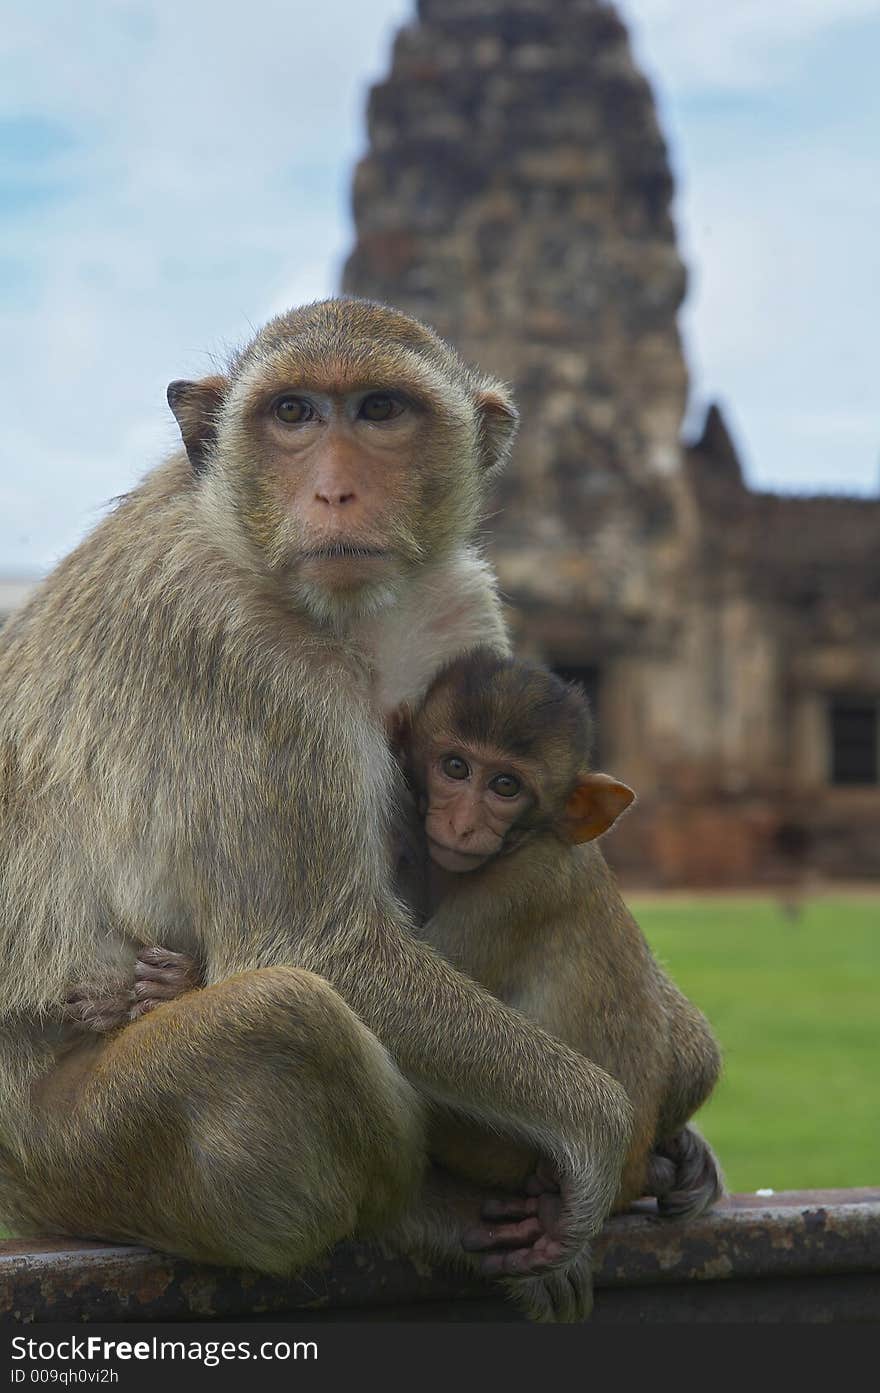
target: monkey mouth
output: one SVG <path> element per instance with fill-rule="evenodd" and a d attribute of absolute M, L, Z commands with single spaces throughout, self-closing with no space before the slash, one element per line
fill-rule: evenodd
<path fill-rule="evenodd" d="M 317 585 L 323 590 L 337 595 L 354 593 L 387 581 L 394 566 L 393 553 L 386 549 L 366 543 L 340 540 L 310 547 L 299 554 L 298 567 L 303 580 Z"/>
<path fill-rule="evenodd" d="M 463 873 L 477 869 L 492 857 L 493 852 L 484 852 L 468 853 L 436 841 L 432 837 L 427 836 L 429 854 L 432 860 L 443 869 L 454 872 Z"/>
<path fill-rule="evenodd" d="M 380 558 L 385 558 L 389 554 L 387 550 L 371 546 L 348 542 L 336 542 L 320 547 L 311 548 L 302 554 L 304 560 L 354 560 Z"/>

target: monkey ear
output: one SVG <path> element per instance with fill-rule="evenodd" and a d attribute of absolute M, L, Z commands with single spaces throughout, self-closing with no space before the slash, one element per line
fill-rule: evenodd
<path fill-rule="evenodd" d="M 170 383 L 166 392 L 168 403 L 178 423 L 185 448 L 195 473 L 205 472 L 210 451 L 216 437 L 216 418 L 225 400 L 229 387 L 227 378 L 217 375 L 197 381 L 176 380 Z"/>
<path fill-rule="evenodd" d="M 387 737 L 391 750 L 398 759 L 402 759 L 407 752 L 412 732 L 413 712 L 408 703 L 404 702 L 386 715 L 385 721 Z"/>
<path fill-rule="evenodd" d="M 478 418 L 478 456 L 483 469 L 488 475 L 502 469 L 509 456 L 519 423 L 519 415 L 511 397 L 503 386 L 487 380 L 476 389 L 474 400 Z"/>
<path fill-rule="evenodd" d="M 565 806 L 562 825 L 563 836 L 574 845 L 595 839 L 611 828 L 622 813 L 632 804 L 636 796 L 632 789 L 604 773 L 586 773 L 581 775 Z"/>

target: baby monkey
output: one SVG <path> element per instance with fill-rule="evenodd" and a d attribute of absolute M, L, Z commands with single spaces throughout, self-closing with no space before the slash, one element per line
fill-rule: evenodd
<path fill-rule="evenodd" d="M 709 1207 L 721 1194 L 720 1170 L 706 1141 L 685 1123 L 712 1091 L 720 1068 L 719 1051 L 708 1023 L 663 973 L 622 901 L 595 840 L 611 828 L 636 797 L 624 783 L 589 768 L 593 721 L 581 690 L 562 681 L 547 669 L 478 649 L 453 662 L 438 675 L 419 710 L 401 716 L 395 740 L 418 811 L 421 838 L 409 836 L 400 874 L 402 891 L 422 917 L 421 936 L 491 992 L 600 1065 L 624 1085 L 634 1107 L 635 1125 L 616 1208 L 649 1193 L 657 1196 L 661 1212 L 692 1216 Z M 460 1174 L 519 1193 L 536 1162 L 523 1148 L 435 1110 L 430 1149 L 440 1163 Z M 516 1218 L 513 1201 L 504 1216 Z"/>
<path fill-rule="evenodd" d="M 612 827 L 636 796 L 624 783 L 588 768 L 593 726 L 585 697 L 547 669 L 477 648 L 449 665 L 436 678 L 418 710 L 398 713 L 391 735 L 412 796 L 399 828 L 397 867 L 399 889 L 420 922 L 419 933 L 458 968 L 616 1077 L 627 1088 L 636 1122 L 615 1208 L 654 1194 L 662 1213 L 693 1216 L 708 1208 L 721 1194 L 721 1173 L 709 1146 L 686 1122 L 710 1094 L 720 1070 L 719 1052 L 709 1025 L 664 974 L 623 902 L 595 840 Z M 498 1217 L 527 1224 L 537 1202 L 526 1194 L 537 1160 L 527 1149 L 436 1106 L 432 1114 L 429 1152 L 439 1165 L 479 1183 L 511 1192 Z M 69 1013 L 86 1028 L 109 1030 L 200 984 L 198 967 L 185 955 L 148 947 L 139 955 L 133 992 L 95 1004 L 81 991 L 69 1000 Z"/>

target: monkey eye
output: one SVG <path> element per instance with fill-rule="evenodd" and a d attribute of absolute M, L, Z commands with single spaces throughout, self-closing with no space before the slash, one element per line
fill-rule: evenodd
<path fill-rule="evenodd" d="M 447 756 L 441 762 L 441 767 L 444 773 L 452 779 L 461 780 L 469 777 L 471 771 L 466 761 L 459 757 L 455 756 Z"/>
<path fill-rule="evenodd" d="M 285 424 L 301 424 L 313 420 L 317 413 L 311 403 L 304 399 L 294 396 L 284 396 L 275 403 L 274 412 L 276 418 Z"/>
<path fill-rule="evenodd" d="M 359 414 L 362 418 L 372 422 L 383 422 L 393 419 L 404 412 L 404 404 L 390 395 L 379 393 L 372 393 L 365 397 L 360 406 Z"/>
<path fill-rule="evenodd" d="M 513 798 L 519 794 L 522 786 L 520 780 L 510 774 L 499 774 L 489 781 L 489 788 L 500 797 L 507 798 Z"/>

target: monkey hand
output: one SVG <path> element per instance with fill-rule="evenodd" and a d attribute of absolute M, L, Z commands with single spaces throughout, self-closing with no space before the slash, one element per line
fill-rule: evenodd
<path fill-rule="evenodd" d="M 135 982 L 129 1018 L 136 1019 L 161 1004 L 202 986 L 201 974 L 196 960 L 184 953 L 176 953 L 161 947 L 150 947 L 142 950 L 138 955 L 135 966 Z"/>
<path fill-rule="evenodd" d="M 80 987 L 73 990 L 63 1002 L 63 1019 L 84 1032 L 103 1034 L 116 1030 L 127 1024 L 131 1018 L 132 992 L 126 985 L 115 991 L 101 990 Z"/>

